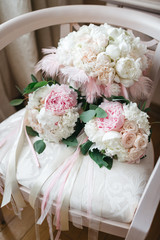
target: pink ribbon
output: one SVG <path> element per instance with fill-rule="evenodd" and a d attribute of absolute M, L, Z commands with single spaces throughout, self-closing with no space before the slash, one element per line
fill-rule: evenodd
<path fill-rule="evenodd" d="M 83 142 L 79 144 L 75 152 L 68 158 L 65 161 L 59 168 L 56 172 L 47 190 L 47 191 L 44 196 L 43 199 L 42 203 L 41 208 L 42 213 L 41 216 L 43 215 L 46 207 L 49 196 L 50 193 L 52 189 L 61 176 L 65 173 L 66 173 L 66 175 L 61 185 L 58 195 L 56 205 L 56 229 L 59 230 L 58 232 L 55 240 L 58 240 L 61 233 L 60 228 L 60 215 L 61 201 L 65 184 L 71 171 L 74 164 L 77 159 L 80 152 L 80 145 L 85 142 L 86 142 L 88 138 L 86 138 Z"/>
<path fill-rule="evenodd" d="M 36 164 L 38 168 L 39 166 L 40 168 L 40 164 L 38 158 L 34 149 L 31 141 L 28 135 L 26 130 L 26 126 L 24 126 L 25 132 L 26 137 L 30 147 L 32 153 Z"/>

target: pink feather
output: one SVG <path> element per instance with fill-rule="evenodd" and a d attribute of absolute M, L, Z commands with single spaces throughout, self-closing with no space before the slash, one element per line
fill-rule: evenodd
<path fill-rule="evenodd" d="M 93 103 L 95 98 L 96 98 L 96 97 L 101 95 L 101 89 L 100 85 L 97 85 L 96 83 L 96 79 L 91 77 L 89 77 L 89 81 L 86 85 L 86 92 L 87 102 L 89 103 Z"/>
<path fill-rule="evenodd" d="M 60 78 L 60 82 L 67 83 L 71 84 L 70 83 L 71 81 L 75 82 L 74 85 L 78 88 L 82 85 L 86 84 L 89 80 L 89 79 L 85 72 L 82 70 L 74 67 L 66 66 L 67 67 L 62 67 L 60 70 L 59 76 Z"/>
<path fill-rule="evenodd" d="M 122 97 L 123 95 L 126 99 L 130 99 L 129 98 L 128 92 L 126 88 L 122 83 L 121 85 L 121 89 Z"/>
<path fill-rule="evenodd" d="M 148 99 L 151 93 L 152 85 L 153 82 L 152 81 L 150 78 L 143 76 L 142 75 L 139 79 L 139 81 L 135 82 L 135 84 L 130 87 L 129 90 L 132 100 L 133 101 L 144 101 Z"/>
<path fill-rule="evenodd" d="M 36 73 L 41 70 L 42 70 L 42 72 L 49 76 L 54 77 L 58 74 L 59 69 L 61 65 L 60 64 L 58 61 L 56 54 L 49 54 L 45 56 L 42 58 L 43 59 L 39 61 L 35 67 L 35 71 Z"/>

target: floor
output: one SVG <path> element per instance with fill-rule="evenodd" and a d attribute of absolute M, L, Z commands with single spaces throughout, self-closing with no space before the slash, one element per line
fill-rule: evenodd
<path fill-rule="evenodd" d="M 25 208 L 22 214 L 22 220 L 18 219 L 14 214 L 12 210 L 10 205 L 2 209 L 5 220 L 5 222 L 0 225 L 0 240 L 35 240 L 35 232 L 34 217 L 34 213 L 32 209 L 29 205 Z M 70 232 L 63 232 L 61 235 L 61 240 L 87 240 L 87 227 L 82 230 L 76 228 L 70 223 Z M 160 213 L 160 206 L 159 206 L 156 214 L 150 231 L 146 240 L 160 240 L 160 223 L 159 219 Z M 155 162 L 160 154 L 160 139 L 159 135 L 160 131 L 160 124 L 154 123 L 152 126 L 152 140 L 154 145 L 155 153 Z M 155 105 L 151 107 L 152 110 L 150 114 L 150 121 L 151 123 L 155 122 L 160 121 L 160 108 Z M 45 222 L 40 226 L 40 240 L 49 240 L 49 237 L 47 221 L 43 221 Z M 124 240 L 121 238 L 102 233 L 99 233 L 99 240 Z M 1 203 L 1 197 L 0 200 Z M 141 239 L 136 239 L 139 240 Z"/>

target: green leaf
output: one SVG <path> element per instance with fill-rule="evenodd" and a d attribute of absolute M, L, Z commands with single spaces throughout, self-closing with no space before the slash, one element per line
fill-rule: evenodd
<path fill-rule="evenodd" d="M 146 108 L 145 110 L 144 108 L 144 112 L 146 112 L 146 113 L 151 110 L 150 108 Z"/>
<path fill-rule="evenodd" d="M 148 137 L 148 142 L 152 141 L 151 140 L 152 133 L 152 129 L 150 129 L 150 133 Z"/>
<path fill-rule="evenodd" d="M 46 81 L 40 81 L 42 82 L 37 82 L 34 87 L 34 91 L 35 90 L 48 84 L 48 82 Z"/>
<path fill-rule="evenodd" d="M 80 115 L 80 119 L 85 123 L 86 123 L 92 119 L 95 115 L 95 113 L 96 115 L 95 110 L 89 110 L 84 112 Z"/>
<path fill-rule="evenodd" d="M 24 87 L 23 95 L 30 93 L 34 91 L 34 87 L 36 84 L 36 82 L 33 82 L 29 84 L 28 85 L 25 89 Z"/>
<path fill-rule="evenodd" d="M 146 156 L 145 154 L 144 156 L 140 158 L 140 160 L 144 159 Z"/>
<path fill-rule="evenodd" d="M 83 155 L 87 155 L 86 154 L 92 145 L 94 143 L 89 140 L 88 141 L 84 143 L 81 145 L 80 146 L 81 151 Z"/>
<path fill-rule="evenodd" d="M 144 111 L 145 110 L 146 102 L 144 102 L 143 106 L 142 104 L 142 109 L 140 110 Z"/>
<path fill-rule="evenodd" d="M 107 117 L 107 114 L 102 108 L 98 107 L 95 111 L 96 113 L 96 117 L 100 118 L 104 118 Z"/>
<path fill-rule="evenodd" d="M 31 75 L 32 82 L 33 82 L 37 83 L 38 81 L 36 77 L 32 74 Z"/>
<path fill-rule="evenodd" d="M 48 82 L 46 81 L 42 81 L 40 82 L 34 82 L 29 84 L 24 90 L 23 94 L 27 94 L 32 92 L 38 89 L 39 88 L 44 86 L 48 84 Z"/>
<path fill-rule="evenodd" d="M 89 106 L 90 110 L 96 110 L 97 109 L 97 105 L 91 104 Z"/>
<path fill-rule="evenodd" d="M 103 95 L 102 96 L 109 101 L 115 101 L 119 102 L 123 104 L 124 103 L 128 104 L 131 102 L 127 99 L 126 99 L 122 96 L 116 96 L 112 95 L 112 96 L 108 98 Z"/>
<path fill-rule="evenodd" d="M 37 141 L 33 144 L 35 151 L 39 154 L 43 152 L 45 150 L 46 146 L 46 145 L 43 140 L 39 140 Z"/>
<path fill-rule="evenodd" d="M 62 139 L 62 142 L 68 146 L 74 147 L 78 146 L 78 142 L 76 138 L 77 137 L 71 137 L 73 136 L 69 137 L 66 139 Z"/>
<path fill-rule="evenodd" d="M 98 164 L 100 168 L 104 166 L 105 167 L 109 169 L 109 170 L 111 169 L 113 164 L 113 160 L 112 158 L 107 156 L 99 151 L 98 149 L 94 149 L 91 151 L 89 151 L 89 156 Z"/>
<path fill-rule="evenodd" d="M 15 99 L 11 101 L 10 100 L 10 104 L 13 106 L 17 106 L 23 103 L 24 99 Z"/>
<path fill-rule="evenodd" d="M 21 95 L 23 94 L 23 92 L 17 85 L 15 86 L 17 90 L 18 90 Z"/>
<path fill-rule="evenodd" d="M 38 132 L 36 132 L 36 131 L 31 128 L 33 127 L 26 126 L 26 130 L 28 134 L 28 135 L 33 136 L 39 136 Z"/>

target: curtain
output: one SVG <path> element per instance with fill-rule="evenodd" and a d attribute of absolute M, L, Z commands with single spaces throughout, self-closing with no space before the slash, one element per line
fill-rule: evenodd
<path fill-rule="evenodd" d="M 34 73 L 34 66 L 42 56 L 41 51 L 42 48 L 52 46 L 56 46 L 59 39 L 59 29 L 58 25 L 53 27 L 46 28 L 36 31 L 35 33 L 31 33 L 24 35 L 16 40 L 12 43 L 8 45 L 5 49 L 0 52 L 0 98 L 1 102 L 0 111 L 0 122 L 13 113 L 17 110 L 9 104 L 10 100 L 18 97 L 19 93 L 16 87 L 23 89 L 31 80 L 30 75 Z M 0 23 L 4 22 L 19 15 L 32 11 L 40 9 L 45 8 L 63 5 L 77 4 L 81 4 L 83 0 L 38 0 L 28 0 L 24 1 L 20 0 L 0 0 Z"/>

